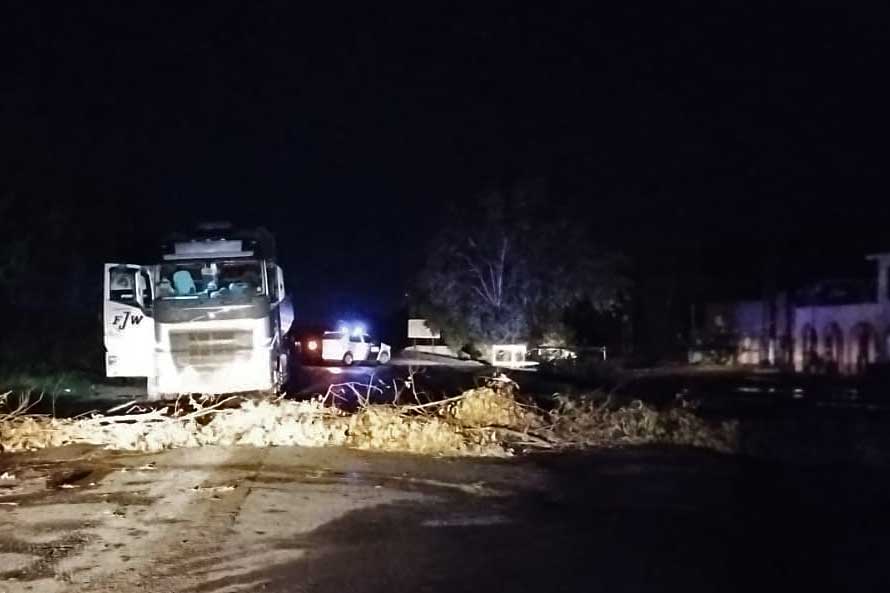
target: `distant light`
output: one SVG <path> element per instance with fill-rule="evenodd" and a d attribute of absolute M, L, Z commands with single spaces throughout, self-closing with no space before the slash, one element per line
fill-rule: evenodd
<path fill-rule="evenodd" d="M 365 327 L 362 325 L 356 325 L 353 330 L 353 336 L 357 336 L 361 335 L 365 333 Z"/>
<path fill-rule="evenodd" d="M 310 351 L 314 351 L 318 349 L 318 345 L 317 341 L 313 340 L 310 340 L 307 345 L 307 346 Z"/>
<path fill-rule="evenodd" d="M 339 328 L 338 332 L 345 334 L 349 334 L 349 330 L 348 326 L 344 325 L 341 325 Z"/>

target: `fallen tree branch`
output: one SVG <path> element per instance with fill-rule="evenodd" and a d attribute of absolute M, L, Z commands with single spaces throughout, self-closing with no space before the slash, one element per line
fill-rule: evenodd
<path fill-rule="evenodd" d="M 536 436 L 530 433 L 503 427 L 495 427 L 494 430 L 500 434 L 507 435 L 520 439 L 517 443 L 520 444 L 533 446 L 541 448 L 551 449 L 558 445 L 549 440 Z"/>
<path fill-rule="evenodd" d="M 228 402 L 238 399 L 238 396 L 232 396 L 224 399 L 210 406 L 202 408 L 194 412 L 185 415 L 178 418 L 180 420 L 188 420 L 197 418 L 217 409 Z"/>
<path fill-rule="evenodd" d="M 145 413 L 121 415 L 117 416 L 95 416 L 91 418 L 85 418 L 82 422 L 101 425 L 105 425 L 119 423 L 132 423 L 158 421 L 167 421 L 175 419 L 166 414 L 167 407 L 161 409 Z"/>
<path fill-rule="evenodd" d="M 437 400 L 421 404 L 401 406 L 400 409 L 410 411 L 425 409 L 433 407 L 445 405 L 452 402 L 456 402 L 464 399 L 467 397 L 467 393 L 465 393 L 460 395 L 440 400 Z"/>
<path fill-rule="evenodd" d="M 16 408 L 10 412 L 5 414 L 0 414 L 0 422 L 26 415 L 31 409 L 42 401 L 44 395 L 42 392 L 35 402 L 31 403 L 29 394 L 24 394 L 19 396 L 19 402 Z M 7 400 L 6 397 L 12 392 L 3 393 L 3 401 Z"/>

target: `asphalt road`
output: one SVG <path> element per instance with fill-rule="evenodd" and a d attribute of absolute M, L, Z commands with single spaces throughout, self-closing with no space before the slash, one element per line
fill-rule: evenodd
<path fill-rule="evenodd" d="M 504 461 L 439 459 L 365 453 L 341 449 L 185 449 L 147 456 L 71 448 L 0 458 L 0 542 L 0 592 L 34 591 L 151 592 L 313 591 L 318 593 L 417 591 L 658 591 L 687 593 L 725 591 L 889 591 L 886 505 L 890 487 L 887 473 L 843 467 L 804 468 L 756 462 L 684 449 L 636 449 L 600 451 L 583 455 L 545 455 Z"/>
<path fill-rule="evenodd" d="M 429 398 L 453 395 L 476 385 L 479 377 L 492 374 L 492 368 L 480 364 L 445 360 L 441 361 L 406 358 L 396 358 L 388 365 L 358 364 L 347 367 L 342 365 L 301 365 L 294 368 L 288 390 L 289 397 L 325 396 L 332 389 L 345 403 L 354 400 L 357 392 L 364 397 L 369 395 L 372 402 L 392 402 L 400 393 L 402 399 L 413 398 L 415 392 L 422 397 Z"/>

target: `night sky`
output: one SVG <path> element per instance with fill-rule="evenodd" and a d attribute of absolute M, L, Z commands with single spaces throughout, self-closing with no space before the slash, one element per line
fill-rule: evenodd
<path fill-rule="evenodd" d="M 764 258 L 772 257 L 781 272 L 833 272 L 867 250 L 890 249 L 888 225 L 887 121 L 888 9 L 881 3 L 783 4 L 781 10 L 749 2 L 665 3 L 534 3 L 535 9 L 510 6 L 433 9 L 429 3 L 386 10 L 382 5 L 321 8 L 301 3 L 239 3 L 222 0 L 210 3 L 51 3 L 4 10 L 0 26 L 4 64 L 0 81 L 0 191 L 51 193 L 56 200 L 104 204 L 95 231 L 129 218 L 136 245 L 205 219 L 267 226 L 277 234 L 289 284 L 306 318 L 350 311 L 381 313 L 397 308 L 423 258 L 424 241 L 451 207 L 472 207 L 480 192 L 535 179 L 545 179 L 553 203 L 582 217 L 598 241 L 636 256 L 674 254 L 738 293 L 758 285 Z M 108 253 L 109 261 L 132 255 Z"/>

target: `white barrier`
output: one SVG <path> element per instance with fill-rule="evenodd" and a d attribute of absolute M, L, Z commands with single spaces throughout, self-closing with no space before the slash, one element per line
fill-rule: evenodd
<path fill-rule="evenodd" d="M 523 368 L 537 366 L 538 362 L 526 361 L 527 348 L 527 344 L 495 344 L 491 346 L 491 364 L 496 367 L 517 368 Z"/>

